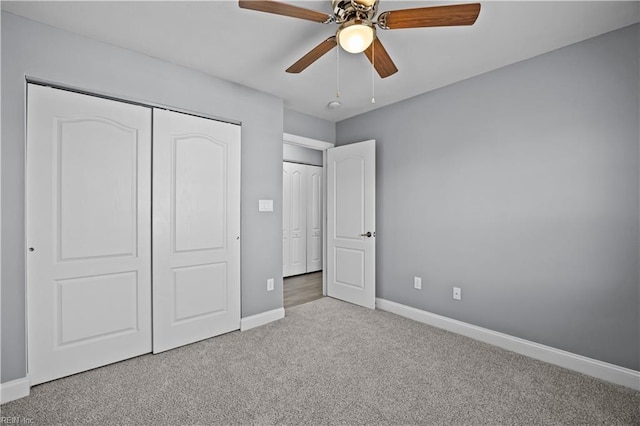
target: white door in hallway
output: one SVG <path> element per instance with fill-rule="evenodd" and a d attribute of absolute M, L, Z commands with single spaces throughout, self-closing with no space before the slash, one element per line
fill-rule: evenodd
<path fill-rule="evenodd" d="M 323 217 L 322 212 L 322 192 L 323 168 L 321 167 L 308 165 L 306 174 L 307 186 L 306 194 L 307 198 L 307 207 L 306 211 L 307 219 L 307 253 L 306 255 L 307 263 L 306 273 L 322 270 L 322 250 L 323 246 L 322 241 L 322 221 Z"/>
<path fill-rule="evenodd" d="M 154 109 L 153 174 L 153 353 L 159 352 L 235 330 L 240 329 L 240 147 L 241 139 L 240 126 L 164 110 Z"/>
<path fill-rule="evenodd" d="M 375 309 L 375 141 L 371 140 L 327 149 L 327 292 L 329 296 L 369 308 Z"/>
<path fill-rule="evenodd" d="M 283 166 L 283 277 L 307 273 L 307 234 L 306 173 L 307 165 L 285 162 Z"/>
<path fill-rule="evenodd" d="M 151 227 L 150 218 L 151 196 L 151 109 L 125 103 L 29 84 L 27 120 L 27 185 L 26 192 L 28 335 L 28 367 L 31 385 L 37 384 L 149 352 L 151 348 Z"/>

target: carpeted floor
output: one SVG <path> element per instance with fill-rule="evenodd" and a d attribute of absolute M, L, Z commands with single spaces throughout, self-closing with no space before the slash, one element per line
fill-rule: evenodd
<path fill-rule="evenodd" d="M 249 331 L 231 333 L 157 355 L 146 355 L 34 387 L 30 396 L 1 406 L 2 416 L 32 419 L 32 424 L 186 425 L 245 424 L 429 424 L 508 425 L 587 424 L 640 424 L 640 393 L 541 362 L 464 337 L 380 311 L 373 311 L 327 298 L 288 309 L 286 318 Z"/>

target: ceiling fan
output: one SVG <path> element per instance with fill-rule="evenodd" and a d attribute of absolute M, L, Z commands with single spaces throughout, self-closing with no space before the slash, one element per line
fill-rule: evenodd
<path fill-rule="evenodd" d="M 328 38 L 314 48 L 287 69 L 287 73 L 299 73 L 339 44 L 346 51 L 352 53 L 364 52 L 382 79 L 392 75 L 398 71 L 395 65 L 376 34 L 376 26 L 383 30 L 428 27 L 474 25 L 480 11 L 480 3 L 437 6 L 387 11 L 380 14 L 375 22 L 379 0 L 331 0 L 333 11 L 332 15 L 273 0 L 239 0 L 240 8 L 248 9 L 313 21 L 319 23 L 340 25 L 335 35 Z"/>

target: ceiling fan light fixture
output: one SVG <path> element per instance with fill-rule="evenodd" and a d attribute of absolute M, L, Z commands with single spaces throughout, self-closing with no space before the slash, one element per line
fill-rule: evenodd
<path fill-rule="evenodd" d="M 350 53 L 360 53 L 366 50 L 370 46 L 374 39 L 375 35 L 374 28 L 360 20 L 353 20 L 342 25 L 338 31 L 337 36 L 340 46 L 346 51 Z"/>

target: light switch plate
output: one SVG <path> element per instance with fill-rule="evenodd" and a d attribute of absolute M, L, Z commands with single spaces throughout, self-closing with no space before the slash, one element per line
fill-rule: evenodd
<path fill-rule="evenodd" d="M 259 200 L 259 211 L 262 212 L 272 212 L 273 210 L 273 200 Z"/>

